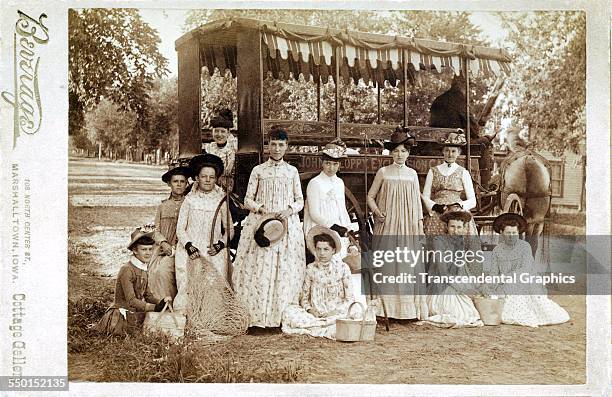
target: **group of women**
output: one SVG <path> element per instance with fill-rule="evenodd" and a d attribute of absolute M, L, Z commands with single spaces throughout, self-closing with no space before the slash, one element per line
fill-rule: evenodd
<path fill-rule="evenodd" d="M 194 157 L 188 166 L 169 171 L 163 178 L 172 189 L 171 197 L 163 203 L 158 212 L 159 228 L 167 234 L 155 239 L 163 253 L 176 253 L 173 266 L 151 259 L 150 285 L 162 285 L 171 271 L 175 273 L 177 291 L 173 304 L 176 311 L 187 308 L 188 268 L 197 257 L 203 258 L 230 282 L 236 296 L 249 313 L 251 327 L 282 327 L 284 332 L 334 337 L 336 319 L 347 315 L 348 305 L 355 300 L 365 301 L 360 289 L 361 275 L 352 273 L 342 259 L 349 255 L 355 255 L 358 248 L 351 245 L 349 237 L 357 228 L 350 218 L 345 205 L 345 188 L 342 179 L 337 176 L 341 160 L 347 157 L 345 144 L 337 138 L 321 150 L 322 172 L 309 182 L 304 200 L 298 170 L 283 160 L 290 139 L 284 130 L 274 127 L 269 134 L 269 159 L 252 170 L 244 202 L 250 213 L 243 222 L 241 236 L 232 268 L 229 272 L 224 233 L 232 233 L 231 217 L 221 203 L 225 194 L 217 182 L 225 176 L 225 187 L 231 179 L 223 160 L 211 153 Z M 466 141 L 462 134 L 452 133 L 441 143 L 445 161 L 429 170 L 421 193 L 417 172 L 405 164 L 416 139 L 406 128 L 398 127 L 385 145 L 394 162 L 378 170 L 367 195 L 367 203 L 374 216 L 374 244 L 380 239 L 387 239 L 386 243 L 419 250 L 426 237 L 446 234 L 452 220 L 445 214 L 462 212 L 462 227 L 458 228 L 460 234 L 476 235 L 476 227 L 468 212 L 477 204 L 471 178 L 467 170 L 455 163 Z M 482 325 L 465 294 L 460 294 L 460 302 L 453 298 L 432 302 L 426 290 L 417 284 L 398 286 L 398 291 L 385 291 L 382 298 L 388 317 L 399 319 L 417 319 L 448 326 Z M 548 323 L 563 322 L 564 317 L 558 311 L 549 316 L 551 305 L 541 308 L 526 322 L 507 320 L 512 323 L 536 326 Z M 522 255 L 497 255 L 497 270 L 513 261 L 526 261 Z M 426 262 L 404 268 L 397 264 L 392 273 L 410 272 L 414 274 L 425 272 Z M 196 181 L 186 195 L 180 192 L 189 175 Z M 160 288 L 156 293 L 166 301 L 173 288 Z M 175 230 L 169 230 L 163 219 L 176 218 Z M 306 266 L 306 245 L 315 260 Z M 519 249 L 523 253 L 523 247 L 505 244 L 499 250 Z M 222 151 L 227 143 L 216 139 L 216 149 Z M 219 221 L 212 225 L 213 214 L 220 211 Z M 304 209 L 304 222 L 300 223 L 299 212 Z M 159 309 L 160 304 L 147 306 L 150 310 Z M 542 311 L 548 311 L 546 321 L 542 321 Z"/>

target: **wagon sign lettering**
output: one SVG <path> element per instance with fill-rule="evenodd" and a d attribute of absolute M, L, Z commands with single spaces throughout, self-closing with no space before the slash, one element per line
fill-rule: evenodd
<path fill-rule="evenodd" d="M 37 46 L 46 44 L 49 40 L 48 29 L 43 23 L 43 19 L 47 18 L 47 14 L 41 13 L 37 20 L 18 10 L 19 18 L 15 24 L 14 43 L 14 93 L 3 91 L 1 95 L 3 99 L 14 107 L 14 118 L 13 147 L 16 146 L 17 139 L 21 133 L 32 135 L 40 130 L 42 118 L 42 109 L 39 91 L 38 73 L 40 57 L 37 53 Z"/>

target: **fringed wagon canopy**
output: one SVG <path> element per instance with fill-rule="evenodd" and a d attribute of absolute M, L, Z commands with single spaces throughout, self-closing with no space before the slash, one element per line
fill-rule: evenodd
<path fill-rule="evenodd" d="M 223 72 L 229 69 L 235 78 L 237 53 L 237 32 L 248 30 L 262 34 L 262 70 L 267 75 L 269 71 L 275 79 L 298 79 L 301 73 L 306 79 L 312 78 L 326 82 L 330 77 L 335 78 L 335 54 L 342 60 L 339 64 L 339 76 L 347 83 L 353 80 L 356 84 L 361 78 L 366 83 L 375 82 L 382 86 L 386 80 L 394 86 L 403 81 L 404 75 L 410 80 L 416 71 L 434 69 L 439 72 L 444 68 L 450 68 L 458 75 L 464 66 L 462 60 L 466 58 L 471 75 L 482 73 L 489 75 L 509 72 L 511 59 L 505 50 L 472 45 L 442 42 L 398 36 L 384 35 L 327 28 L 298 25 L 241 18 L 234 18 L 215 21 L 202 26 L 182 36 L 174 43 L 177 49 L 187 41 L 198 39 L 201 66 L 206 66 L 211 76 L 216 68 Z M 407 70 L 404 74 L 404 64 Z"/>

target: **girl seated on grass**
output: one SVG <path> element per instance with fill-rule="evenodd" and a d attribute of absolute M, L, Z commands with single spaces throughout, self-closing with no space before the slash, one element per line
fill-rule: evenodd
<path fill-rule="evenodd" d="M 502 314 L 502 323 L 535 327 L 546 325 L 560 324 L 566 322 L 570 319 L 569 314 L 560 306 L 548 298 L 544 288 L 535 284 L 520 285 L 507 283 L 509 284 L 499 284 L 492 288 L 491 294 L 506 296 Z M 493 225 L 494 231 L 500 234 L 500 243 L 493 249 L 490 263 L 487 270 L 488 274 L 495 275 L 506 274 L 506 275 L 526 273 L 533 275 L 537 274 L 531 248 L 528 242 L 519 239 L 519 235 L 525 232 L 527 225 L 525 218 L 518 214 L 510 213 L 504 213 L 495 219 Z"/>
<path fill-rule="evenodd" d="M 335 339 L 336 319 L 346 317 L 349 305 L 354 301 L 351 280 L 351 273 L 347 264 L 333 256 L 341 249 L 340 236 L 334 231 L 322 226 L 315 226 L 310 229 L 307 239 L 309 250 L 315 254 L 316 260 L 307 266 L 299 304 L 288 305 L 283 314 L 282 325 L 282 332 L 290 334 L 305 334 L 313 336 Z"/>
<path fill-rule="evenodd" d="M 141 327 L 147 311 L 161 311 L 166 303 L 172 302 L 172 298 L 168 296 L 161 300 L 153 295 L 148 287 L 147 278 L 147 267 L 152 255 L 155 242 L 152 236 L 154 231 L 148 231 L 138 228 L 131 235 L 131 239 L 128 249 L 132 251 L 132 255 L 127 263 L 121 267 L 117 276 L 113 305 L 108 309 L 101 319 L 93 328 L 96 331 L 108 334 L 121 334 L 130 333 Z"/>
<path fill-rule="evenodd" d="M 429 315 L 424 322 L 440 327 L 447 328 L 475 327 L 484 325 L 470 295 L 478 293 L 470 285 L 456 283 L 452 284 L 430 284 L 427 299 Z M 480 249 L 477 236 L 466 236 L 472 217 L 468 211 L 452 211 L 444 214 L 439 217 L 446 227 L 447 235 L 434 236 L 433 241 L 434 251 L 442 253 L 453 252 L 473 252 Z M 434 261 L 430 267 L 429 275 L 468 276 L 470 272 L 469 264 L 438 261 Z"/>

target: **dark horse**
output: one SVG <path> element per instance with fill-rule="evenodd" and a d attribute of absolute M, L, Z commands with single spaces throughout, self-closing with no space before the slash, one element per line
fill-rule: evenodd
<path fill-rule="evenodd" d="M 538 247 L 538 239 L 543 231 L 545 218 L 550 208 L 552 191 L 551 190 L 551 176 L 549 163 L 544 157 L 530 150 L 522 150 L 514 153 L 504 160 L 501 167 L 500 203 L 505 211 L 521 208 L 528 224 L 526 239 L 530 243 L 534 257 Z M 520 204 L 515 202 L 520 199 Z"/>

